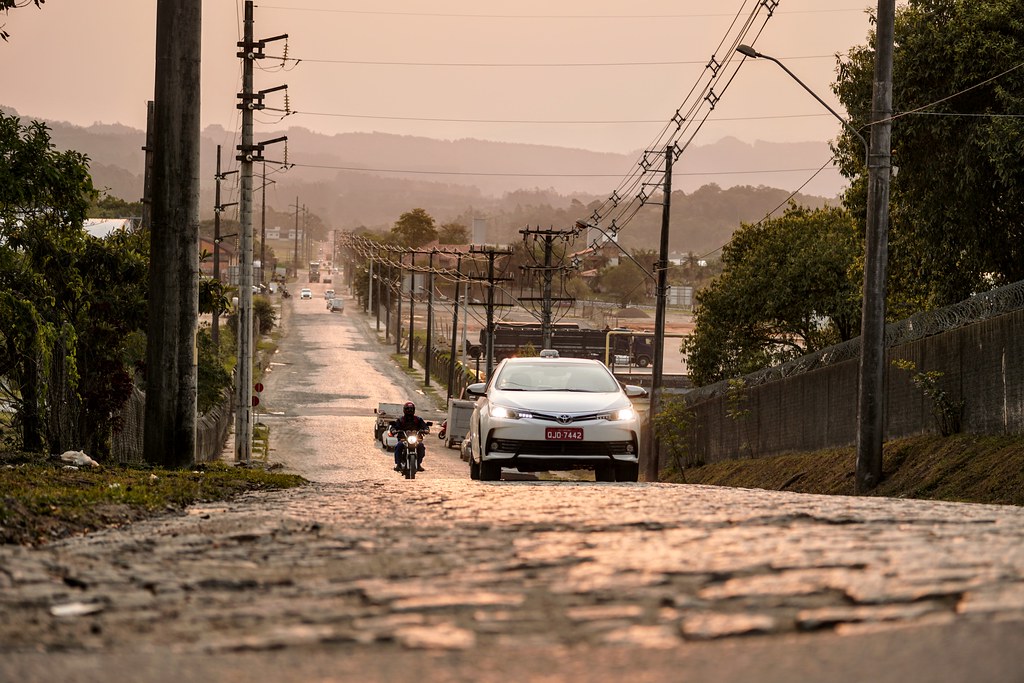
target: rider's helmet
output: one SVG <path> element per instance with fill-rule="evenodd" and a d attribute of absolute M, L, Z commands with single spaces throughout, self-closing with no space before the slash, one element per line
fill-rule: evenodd
<path fill-rule="evenodd" d="M 414 403 L 410 401 L 405 403 L 403 407 L 403 414 L 408 417 L 414 416 L 416 408 Z"/>

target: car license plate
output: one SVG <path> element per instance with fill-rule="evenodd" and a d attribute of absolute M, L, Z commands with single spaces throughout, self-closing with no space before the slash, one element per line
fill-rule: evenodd
<path fill-rule="evenodd" d="M 545 436 L 546 440 L 573 441 L 582 441 L 584 438 L 584 430 L 580 428 L 547 427 L 545 431 Z"/>

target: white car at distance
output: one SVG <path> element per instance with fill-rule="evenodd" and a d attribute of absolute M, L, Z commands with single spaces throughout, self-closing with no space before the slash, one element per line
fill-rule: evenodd
<path fill-rule="evenodd" d="M 312 299 L 312 293 L 311 289 L 307 288 L 302 288 L 300 292 L 300 299 Z"/>
<path fill-rule="evenodd" d="M 597 360 L 560 358 L 550 351 L 543 351 L 543 357 L 508 358 L 499 363 L 488 382 L 469 385 L 465 393 L 478 398 L 470 421 L 470 474 L 473 479 L 499 481 L 503 467 L 523 472 L 593 469 L 597 481 L 637 481 L 640 446 L 640 424 L 630 399 L 648 395 L 643 387 L 628 385 L 623 387 L 605 365 Z"/>

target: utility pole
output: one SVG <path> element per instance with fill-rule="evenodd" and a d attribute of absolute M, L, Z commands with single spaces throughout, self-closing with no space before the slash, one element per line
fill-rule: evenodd
<path fill-rule="evenodd" d="M 457 356 L 456 351 L 458 339 L 458 312 L 460 292 L 461 276 L 461 265 L 462 255 L 460 252 L 457 257 L 457 270 L 455 284 L 453 303 L 453 313 L 450 362 L 449 372 L 447 385 L 448 385 L 446 400 L 450 401 L 452 397 L 452 391 L 454 383 L 455 373 L 455 369 L 457 362 Z"/>
<path fill-rule="evenodd" d="M 523 266 L 524 271 L 540 271 L 542 278 L 542 296 L 538 298 L 534 296 L 520 296 L 520 302 L 540 302 L 541 306 L 542 340 L 543 348 L 548 349 L 553 348 L 552 329 L 552 319 L 553 307 L 556 302 L 573 302 L 573 297 L 553 297 L 552 286 L 553 276 L 555 272 L 566 270 L 564 265 L 552 266 L 555 239 L 567 240 L 575 232 L 569 231 L 546 230 L 526 228 L 518 232 L 524 236 L 524 240 L 532 236 L 543 241 L 544 256 L 542 266 Z"/>
<path fill-rule="evenodd" d="M 266 189 L 267 184 L 266 169 L 266 162 L 264 161 L 262 167 L 263 171 L 262 175 L 261 218 L 261 231 L 260 254 L 260 281 L 263 286 L 267 283 L 266 272 Z"/>
<path fill-rule="evenodd" d="M 191 465 L 195 460 L 197 413 L 197 359 L 200 165 L 201 0 L 158 0 L 156 11 L 156 63 L 154 89 L 152 201 L 151 210 L 146 409 L 143 447 L 146 461 L 172 469 Z"/>
<path fill-rule="evenodd" d="M 429 253 L 429 267 L 427 275 L 428 303 L 426 329 L 426 337 L 425 360 L 424 366 L 425 370 L 425 386 L 430 386 L 431 378 L 433 331 L 433 260 L 436 250 Z"/>
<path fill-rule="evenodd" d="M 876 19 L 876 49 L 869 157 L 865 263 L 862 310 L 861 355 L 859 372 L 856 493 L 865 493 L 875 488 L 881 481 L 884 437 L 886 356 L 885 339 L 885 310 L 888 245 L 889 200 L 891 169 L 891 125 L 892 107 L 895 0 L 878 0 Z"/>
<path fill-rule="evenodd" d="M 298 277 L 299 253 L 299 244 L 298 240 L 299 230 L 299 197 L 296 195 L 296 201 L 294 206 L 295 210 L 294 244 L 293 261 L 293 267 L 296 278 Z"/>
<path fill-rule="evenodd" d="M 245 41 L 238 46 L 243 49 L 239 54 L 243 61 L 242 100 L 239 105 L 242 111 L 240 170 L 240 223 L 239 236 L 240 250 L 237 316 L 238 326 L 236 343 L 237 349 L 235 399 L 235 440 L 234 449 L 236 462 L 251 464 L 252 434 L 252 332 L 253 321 L 252 306 L 252 173 L 253 113 L 251 96 L 253 92 L 253 64 L 255 52 L 253 42 L 253 0 L 246 0 L 243 32 Z"/>
<path fill-rule="evenodd" d="M 403 271 L 402 258 L 403 254 L 399 251 L 398 258 L 397 300 L 395 321 L 396 327 L 395 333 L 396 347 L 396 354 L 401 354 L 401 329 L 402 309 Z"/>
<path fill-rule="evenodd" d="M 411 250 L 410 255 L 411 259 L 410 264 L 409 314 L 408 349 L 408 368 L 413 369 L 414 341 L 414 300 L 416 284 L 415 257 L 417 252 Z"/>
<path fill-rule="evenodd" d="M 672 168 L 676 150 L 674 143 L 666 147 L 665 156 L 663 211 L 657 271 L 656 300 L 656 316 L 654 336 L 654 355 L 652 371 L 652 387 L 650 399 L 650 433 L 647 450 L 648 456 L 645 473 L 645 478 L 649 481 L 657 480 L 659 451 L 657 439 L 653 425 L 655 416 L 661 411 L 663 377 L 665 321 L 666 315 L 669 236 L 670 221 Z"/>
<path fill-rule="evenodd" d="M 238 107 L 242 112 L 241 138 L 236 159 L 240 162 L 240 224 L 239 235 L 240 253 L 237 315 L 238 319 L 235 400 L 235 462 L 251 464 L 253 417 L 252 388 L 253 324 L 253 262 L 254 258 L 252 217 L 253 209 L 253 162 L 263 161 L 262 152 L 264 145 L 284 140 L 284 137 L 254 145 L 253 134 L 253 122 L 254 110 L 263 108 L 263 96 L 268 92 L 282 89 L 286 86 L 254 92 L 253 87 L 254 61 L 264 57 L 263 50 L 266 42 L 288 37 L 284 35 L 255 42 L 253 36 L 253 0 L 246 0 L 244 11 L 243 41 L 236 43 L 240 51 L 235 55 L 243 60 L 242 91 L 239 95 Z"/>
<path fill-rule="evenodd" d="M 221 234 L 221 215 L 224 209 L 237 204 L 237 202 L 225 204 L 221 203 L 221 181 L 227 176 L 239 171 L 221 172 L 221 146 L 218 144 L 216 157 L 214 235 L 213 274 L 214 279 L 220 286 L 221 282 L 220 259 L 220 245 L 223 238 Z M 220 310 L 215 301 L 212 314 L 211 339 L 216 349 L 220 350 L 219 327 Z"/>
<path fill-rule="evenodd" d="M 510 255 L 513 249 L 509 246 L 499 247 L 484 245 L 471 245 L 470 252 L 486 255 L 487 261 L 487 277 L 469 277 L 468 280 L 486 280 L 487 284 L 486 321 L 486 362 L 485 367 L 486 377 L 490 378 L 494 364 L 493 340 L 494 334 L 494 310 L 496 306 L 494 299 L 495 285 L 499 282 L 509 281 L 513 278 L 505 277 L 497 277 L 495 271 L 495 260 L 500 255 Z"/>
<path fill-rule="evenodd" d="M 144 183 L 142 203 L 142 225 L 148 230 L 151 226 L 152 184 L 155 106 L 153 101 L 147 101 L 147 120 L 146 143 L 143 149 L 145 153 L 144 172 Z"/>
<path fill-rule="evenodd" d="M 371 252 L 371 255 L 369 259 L 367 298 L 367 311 L 373 311 L 374 297 L 373 287 L 374 285 L 374 259 Z M 378 323 L 379 321 L 379 313 L 378 315 Z"/>

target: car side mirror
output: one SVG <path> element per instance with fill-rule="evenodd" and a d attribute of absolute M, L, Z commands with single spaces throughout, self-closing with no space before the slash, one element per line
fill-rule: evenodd
<path fill-rule="evenodd" d="M 468 395 L 477 397 L 485 395 L 486 383 L 473 383 L 475 384 L 468 385 L 465 390 Z"/>
<path fill-rule="evenodd" d="M 627 397 L 634 398 L 646 397 L 649 395 L 646 389 L 637 385 L 625 385 L 624 390 Z"/>

